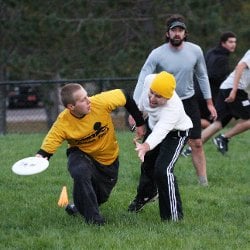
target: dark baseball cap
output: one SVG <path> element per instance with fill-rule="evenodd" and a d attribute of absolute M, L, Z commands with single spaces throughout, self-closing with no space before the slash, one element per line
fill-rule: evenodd
<path fill-rule="evenodd" d="M 185 23 L 179 21 L 175 21 L 172 23 L 171 24 L 169 27 L 169 29 L 174 29 L 172 28 L 178 27 L 182 28 L 186 30 L 187 29 Z"/>

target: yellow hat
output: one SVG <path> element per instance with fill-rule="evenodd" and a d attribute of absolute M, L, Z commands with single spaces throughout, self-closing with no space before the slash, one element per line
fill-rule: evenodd
<path fill-rule="evenodd" d="M 172 74 L 165 72 L 167 71 L 162 71 L 161 73 L 157 74 L 156 75 L 151 84 L 150 89 L 163 97 L 167 99 L 170 99 L 173 95 L 173 93 L 176 87 L 176 82 L 174 77 Z"/>

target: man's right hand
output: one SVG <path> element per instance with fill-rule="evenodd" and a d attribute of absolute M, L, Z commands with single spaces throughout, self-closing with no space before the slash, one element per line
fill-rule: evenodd
<path fill-rule="evenodd" d="M 43 155 L 37 154 L 34 156 L 40 158 L 45 158 L 47 160 L 49 159 L 46 157 L 41 156 Z"/>

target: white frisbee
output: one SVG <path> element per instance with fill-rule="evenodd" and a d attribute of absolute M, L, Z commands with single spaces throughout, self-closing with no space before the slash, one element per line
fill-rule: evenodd
<path fill-rule="evenodd" d="M 48 168 L 49 164 L 49 162 L 47 159 L 40 157 L 26 157 L 28 158 L 24 158 L 18 161 L 12 166 L 12 170 L 15 174 L 20 175 L 30 175 L 37 174 L 44 171 Z"/>

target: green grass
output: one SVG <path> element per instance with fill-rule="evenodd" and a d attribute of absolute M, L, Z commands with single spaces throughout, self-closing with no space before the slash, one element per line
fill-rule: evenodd
<path fill-rule="evenodd" d="M 108 223 L 104 227 L 90 226 L 86 225 L 80 217 L 73 217 L 67 216 L 63 208 L 58 208 L 57 203 L 62 187 L 67 186 L 70 200 L 72 201 L 72 181 L 67 171 L 66 164 L 65 145 L 63 145 L 51 159 L 49 168 L 45 172 L 31 176 L 18 176 L 12 173 L 11 167 L 14 162 L 24 157 L 33 156 L 39 148 L 44 134 L 17 135 L 11 134 L 4 136 L 0 136 L 1 168 L 0 183 L 1 187 L 0 192 L 0 249 L 143 249 L 250 249 L 250 225 L 249 221 L 250 213 L 249 179 L 250 173 L 249 164 L 250 160 L 249 149 L 250 133 L 247 132 L 234 138 L 229 145 L 229 155 L 223 156 L 217 152 L 210 141 L 205 146 L 210 187 L 205 188 L 198 185 L 194 169 L 190 158 L 180 158 L 176 166 L 175 173 L 177 177 L 182 198 L 185 217 L 183 221 L 176 223 L 164 223 L 160 221 L 157 202 L 149 204 L 139 214 L 131 214 L 127 212 L 127 207 L 130 201 L 134 198 L 140 169 L 138 160 L 132 142 L 132 134 L 128 132 L 117 132 L 120 145 L 120 166 L 119 179 L 117 185 L 114 189 L 108 202 L 101 206 L 101 211 Z"/>

